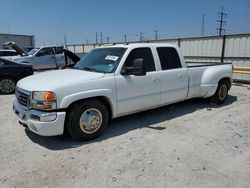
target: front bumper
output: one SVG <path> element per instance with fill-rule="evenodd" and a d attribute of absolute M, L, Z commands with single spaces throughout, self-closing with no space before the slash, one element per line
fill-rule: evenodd
<path fill-rule="evenodd" d="M 66 112 L 45 112 L 34 110 L 27 110 L 23 109 L 17 101 L 16 98 L 13 104 L 13 110 L 17 116 L 20 123 L 27 126 L 29 130 L 39 135 L 45 136 L 49 136 L 62 135 L 64 130 L 64 124 L 65 120 Z"/>

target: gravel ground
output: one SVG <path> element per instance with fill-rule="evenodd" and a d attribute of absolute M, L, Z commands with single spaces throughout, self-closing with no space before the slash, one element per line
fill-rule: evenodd
<path fill-rule="evenodd" d="M 220 106 L 209 104 L 202 100 L 191 100 L 165 107 L 141 113 L 112 120 L 106 132 L 99 139 L 89 142 L 78 142 L 66 137 L 41 137 L 34 134 L 20 126 L 11 109 L 14 95 L 0 96 L 0 170 L 0 188 L 11 187 L 36 188 L 41 187 L 143 187 L 214 187 L 218 188 L 229 187 L 250 187 L 250 90 L 245 86 L 238 86 L 234 85 L 230 91 L 228 99 L 224 105 Z"/>

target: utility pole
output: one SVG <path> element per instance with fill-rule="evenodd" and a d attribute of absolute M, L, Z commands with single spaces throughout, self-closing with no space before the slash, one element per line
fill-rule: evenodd
<path fill-rule="evenodd" d="M 86 43 L 88 46 L 89 42 L 88 39 L 86 39 Z"/>
<path fill-rule="evenodd" d="M 155 33 L 155 40 L 158 40 L 158 32 L 160 31 L 156 30 L 154 31 Z"/>
<path fill-rule="evenodd" d="M 204 32 L 205 18 L 205 14 L 203 14 L 202 19 L 201 32 L 201 36 L 204 36 Z"/>
<path fill-rule="evenodd" d="M 124 34 L 124 40 L 126 44 L 127 41 L 127 34 Z"/>
<path fill-rule="evenodd" d="M 98 36 L 96 31 L 96 44 L 98 44 Z"/>
<path fill-rule="evenodd" d="M 108 36 L 105 38 L 107 39 L 107 43 L 109 43 L 110 37 Z"/>
<path fill-rule="evenodd" d="M 103 42 L 102 31 L 100 34 L 101 40 L 101 45 Z"/>
<path fill-rule="evenodd" d="M 221 12 L 218 12 L 219 18 L 220 16 L 220 20 L 217 20 L 217 21 L 219 24 L 219 28 L 216 29 L 219 30 L 219 36 L 221 36 L 223 31 L 225 34 L 225 29 L 223 28 L 226 24 L 226 21 L 224 20 L 227 16 L 227 14 L 223 12 L 224 8 L 223 6 Z"/>
<path fill-rule="evenodd" d="M 8 23 L 8 36 L 10 33 L 10 27 Z"/>
<path fill-rule="evenodd" d="M 65 32 L 64 37 L 64 45 L 66 48 L 67 44 L 67 36 Z"/>
<path fill-rule="evenodd" d="M 139 34 L 140 38 L 140 42 L 144 41 L 143 40 L 143 33 L 141 31 Z"/>

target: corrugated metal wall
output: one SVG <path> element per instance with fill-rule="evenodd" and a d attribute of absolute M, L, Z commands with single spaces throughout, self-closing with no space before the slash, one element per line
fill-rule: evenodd
<path fill-rule="evenodd" d="M 233 63 L 234 66 L 250 67 L 250 33 L 245 34 L 240 34 L 220 36 L 211 36 L 201 37 L 185 38 L 157 40 L 147 41 L 148 42 L 152 42 L 167 43 L 179 45 L 186 60 L 194 62 L 228 62 Z M 87 53 L 91 50 L 97 45 L 93 44 L 87 45 L 81 44 L 77 45 L 68 45 L 68 49 L 76 53 Z M 245 81 L 250 81 L 250 74 L 240 74 L 236 73 L 238 74 L 234 74 L 234 79 Z"/>
<path fill-rule="evenodd" d="M 19 45 L 21 48 L 30 47 L 34 47 L 35 45 L 35 40 L 34 36 L 24 35 L 5 34 L 0 34 L 0 49 L 3 48 L 3 45 L 5 42 L 12 41 Z"/>

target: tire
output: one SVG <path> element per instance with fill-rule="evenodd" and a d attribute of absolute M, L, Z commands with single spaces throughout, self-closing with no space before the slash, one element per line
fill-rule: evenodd
<path fill-rule="evenodd" d="M 3 94 L 11 94 L 15 92 L 16 81 L 13 78 L 9 77 L 3 77 L 5 78 L 1 78 L 0 81 L 0 93 Z"/>
<path fill-rule="evenodd" d="M 219 82 L 217 89 L 214 95 L 212 96 L 211 101 L 217 104 L 219 104 L 219 105 L 224 103 L 227 97 L 228 93 L 228 85 L 226 81 L 223 81 Z"/>
<path fill-rule="evenodd" d="M 109 115 L 106 106 L 101 102 L 97 100 L 87 100 L 78 104 L 74 104 L 69 113 L 66 124 L 66 129 L 68 133 L 72 138 L 83 141 L 95 139 L 103 133 L 107 126 L 109 118 Z"/>

